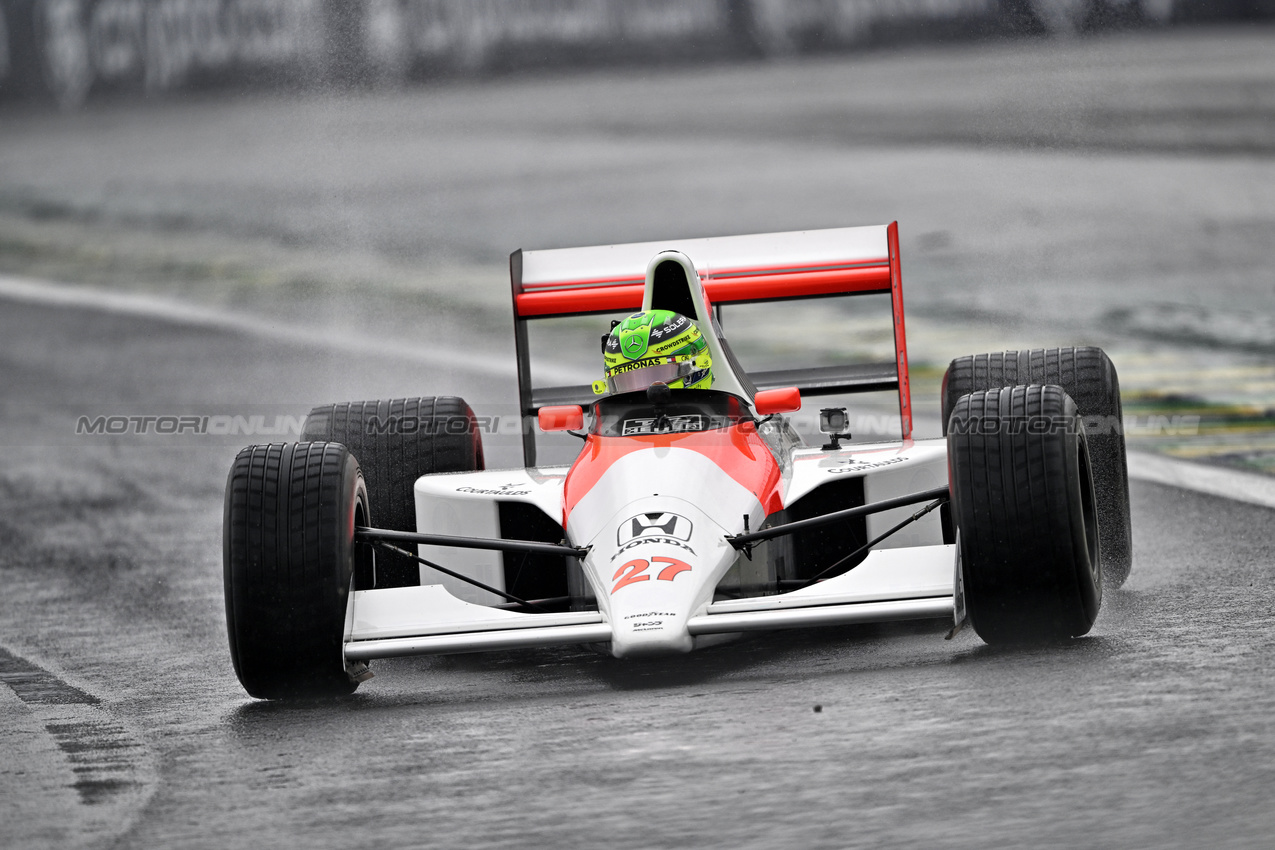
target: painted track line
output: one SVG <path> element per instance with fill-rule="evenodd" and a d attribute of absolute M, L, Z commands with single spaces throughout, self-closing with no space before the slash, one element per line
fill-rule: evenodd
<path fill-rule="evenodd" d="M 1169 486 L 1275 509 L 1275 477 L 1197 463 L 1149 453 L 1130 451 L 1128 455 L 1129 478 Z"/>
<path fill-rule="evenodd" d="M 289 326 L 282 321 L 250 316 L 172 299 L 0 274 L 0 300 L 43 306 L 94 311 L 113 315 L 128 316 L 180 325 L 218 330 L 300 345 L 415 361 L 435 367 L 515 380 L 514 356 L 511 349 L 507 356 L 483 354 L 470 348 L 461 353 L 452 348 L 370 337 L 321 326 Z M 536 369 L 539 379 L 569 384 L 586 383 L 593 378 L 580 370 L 547 365 Z"/>
<path fill-rule="evenodd" d="M 0 806 L 10 817 L 0 823 L 0 839 L 8 847 L 73 847 L 111 846 L 132 828 L 159 786 L 157 758 L 143 735 L 95 696 L 71 684 L 47 668 L 0 646 L 0 708 L 6 719 L 0 730 L 0 741 L 6 756 L 5 770 L 0 771 Z"/>
<path fill-rule="evenodd" d="M 173 300 L 5 275 L 0 275 L 0 299 L 44 306 L 88 310 L 249 335 L 299 344 L 410 360 L 494 376 L 513 377 L 512 355 L 507 358 L 468 352 L 462 356 L 453 350 L 415 344 L 373 339 L 327 329 L 287 327 L 278 322 Z M 1275 477 L 1200 464 L 1133 450 L 1127 455 L 1130 478 L 1184 489 L 1275 509 Z M 581 373 L 572 369 L 545 370 L 547 379 L 578 383 Z"/>

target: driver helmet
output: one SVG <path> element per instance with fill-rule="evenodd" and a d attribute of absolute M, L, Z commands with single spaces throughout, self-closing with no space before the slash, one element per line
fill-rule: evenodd
<path fill-rule="evenodd" d="M 604 380 L 594 382 L 594 393 L 623 393 L 644 390 L 655 383 L 662 382 L 673 389 L 708 389 L 712 383 L 711 358 L 705 338 L 693 321 L 681 314 L 668 310 L 647 310 L 630 316 L 614 327 L 604 343 Z"/>

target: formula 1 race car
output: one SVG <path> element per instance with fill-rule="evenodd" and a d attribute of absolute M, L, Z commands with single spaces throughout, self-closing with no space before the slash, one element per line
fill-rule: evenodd
<path fill-rule="evenodd" d="M 513 253 L 511 265 L 524 468 L 485 471 L 479 421 L 463 399 L 444 397 L 328 405 L 310 412 L 299 443 L 245 447 L 233 462 L 225 498 L 224 583 L 231 655 L 241 683 L 256 698 L 346 695 L 371 675 L 366 662 L 385 657 L 586 644 L 620 658 L 682 653 L 750 631 L 912 619 L 950 618 L 954 633 L 967 623 L 987 643 L 1053 642 L 1087 633 L 1098 615 L 1103 587 L 1122 584 L 1131 564 L 1128 488 L 1117 371 L 1099 348 L 1071 348 L 980 354 L 952 361 L 941 388 L 945 439 L 914 440 L 896 223 L 891 225 Z M 722 332 L 722 305 L 875 293 L 890 299 L 895 357 L 892 362 L 746 373 Z M 596 386 L 533 387 L 528 341 L 532 323 L 547 317 L 634 313 L 681 316 L 697 328 L 692 355 L 623 360 Z M 785 414 L 800 410 L 804 396 L 897 390 L 901 438 L 869 443 L 847 443 L 845 409 L 822 410 L 823 445 L 807 445 Z M 573 464 L 537 466 L 538 427 L 543 433 L 574 432 L 585 440 Z M 651 328 L 637 348 L 657 345 Z M 699 379 L 711 362 L 711 385 Z"/>

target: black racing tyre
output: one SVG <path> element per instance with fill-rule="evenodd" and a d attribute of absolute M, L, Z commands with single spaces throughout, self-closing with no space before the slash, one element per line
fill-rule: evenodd
<path fill-rule="evenodd" d="M 341 403 L 314 408 L 305 420 L 301 439 L 337 442 L 346 446 L 356 457 L 367 484 L 370 507 L 378 528 L 400 531 L 417 531 L 413 485 L 419 476 L 430 473 L 475 471 L 484 469 L 481 435 L 471 407 L 459 397 L 436 397 Z M 418 562 L 403 556 L 381 550 L 376 551 L 374 588 L 420 585 Z"/>
<path fill-rule="evenodd" d="M 1086 433 L 1076 405 L 1059 386 L 1031 385 L 980 391 L 960 397 L 952 412 L 948 437 L 952 513 L 959 541 L 966 613 L 977 634 L 990 644 L 1056 641 L 1088 633 L 1098 615 L 1102 593 L 1095 495 Z"/>
<path fill-rule="evenodd" d="M 307 442 L 250 446 L 238 452 L 227 481 L 223 534 L 224 586 L 230 648 L 235 671 L 250 696 L 267 699 L 308 698 L 346 695 L 358 687 L 346 670 L 342 650 L 348 596 L 358 560 L 370 560 L 369 548 L 354 544 L 353 528 L 370 520 L 366 489 L 356 461 L 345 447 L 335 443 Z"/>
<path fill-rule="evenodd" d="M 942 392 L 942 420 L 945 435 L 957 400 L 968 393 L 1011 386 L 1036 384 L 1060 386 L 1073 400 L 1085 422 L 1097 497 L 1104 580 L 1111 587 L 1121 587 L 1129 576 L 1132 564 L 1131 519 L 1123 415 L 1117 371 L 1108 356 L 1098 347 L 1080 347 L 999 352 L 953 359 L 944 377 Z"/>

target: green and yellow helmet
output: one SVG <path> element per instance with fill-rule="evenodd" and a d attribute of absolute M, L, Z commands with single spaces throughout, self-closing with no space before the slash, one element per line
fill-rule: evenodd
<path fill-rule="evenodd" d="M 657 382 L 662 382 L 674 389 L 708 389 L 712 383 L 711 359 L 705 338 L 693 321 L 681 314 L 667 310 L 649 310 L 632 315 L 614 327 L 604 346 L 605 380 L 594 382 L 594 393 L 621 393 L 642 390 Z"/>

